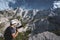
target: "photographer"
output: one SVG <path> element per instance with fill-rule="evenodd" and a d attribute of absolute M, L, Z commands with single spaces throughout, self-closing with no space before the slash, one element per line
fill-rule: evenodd
<path fill-rule="evenodd" d="M 17 23 L 16 19 L 12 20 L 11 19 L 10 25 L 11 26 L 7 27 L 4 33 L 4 40 L 14 40 L 18 35 L 18 28 L 19 28 L 23 27 L 21 25 L 18 27 L 16 27 L 18 23 Z"/>

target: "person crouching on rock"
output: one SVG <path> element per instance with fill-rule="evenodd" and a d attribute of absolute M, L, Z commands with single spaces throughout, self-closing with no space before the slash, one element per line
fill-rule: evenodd
<path fill-rule="evenodd" d="M 18 29 L 16 29 L 17 22 L 15 21 L 17 20 L 11 20 L 10 25 L 11 26 L 7 27 L 4 33 L 4 40 L 14 40 L 18 35 Z M 22 27 L 21 25 L 19 28 Z"/>

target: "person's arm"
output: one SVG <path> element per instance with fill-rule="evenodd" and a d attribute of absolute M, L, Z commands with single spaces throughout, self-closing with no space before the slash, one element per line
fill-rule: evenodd
<path fill-rule="evenodd" d="M 13 30 L 11 30 L 12 37 L 15 39 L 18 34 L 18 30 L 16 28 L 16 32 Z"/>
<path fill-rule="evenodd" d="M 12 37 L 15 39 L 18 34 L 18 32 L 14 33 L 13 32 Z"/>

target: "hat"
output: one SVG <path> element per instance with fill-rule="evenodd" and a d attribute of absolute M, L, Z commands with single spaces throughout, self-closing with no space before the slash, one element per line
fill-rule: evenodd
<path fill-rule="evenodd" d="M 18 22 L 18 20 L 17 19 L 13 19 L 13 21 L 12 19 L 10 23 L 13 24 L 17 24 Z"/>
<path fill-rule="evenodd" d="M 13 24 L 19 24 L 19 26 L 23 24 L 20 23 L 22 22 L 17 19 L 13 19 L 13 21 L 12 19 L 10 23 Z"/>

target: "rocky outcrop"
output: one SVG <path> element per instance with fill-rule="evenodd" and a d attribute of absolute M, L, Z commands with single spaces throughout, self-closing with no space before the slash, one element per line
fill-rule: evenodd
<path fill-rule="evenodd" d="M 35 34 L 36 35 L 32 34 L 30 35 L 29 40 L 60 40 L 60 37 L 56 35 L 53 33 L 46 31 L 46 32 Z"/>

